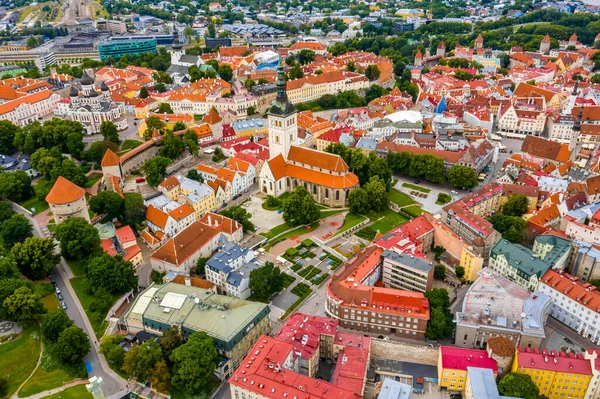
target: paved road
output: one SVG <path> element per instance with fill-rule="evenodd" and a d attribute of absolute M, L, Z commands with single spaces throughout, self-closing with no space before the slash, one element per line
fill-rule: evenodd
<path fill-rule="evenodd" d="M 102 378 L 104 382 L 102 387 L 105 395 L 109 396 L 119 391 L 124 388 L 127 382 L 110 369 L 106 362 L 105 357 L 98 354 L 99 344 L 83 308 L 68 280 L 72 277 L 72 273 L 65 261 L 61 257 L 61 262 L 56 268 L 53 274 L 53 278 L 62 292 L 67 308 L 67 313 L 77 326 L 83 329 L 88 335 L 92 344 L 92 349 L 84 359 L 84 362 L 89 362 L 94 370 L 90 373 L 90 377 L 94 375 Z M 45 237 L 37 221 L 19 207 L 13 206 L 16 211 L 26 216 L 34 228 L 34 235 L 40 237 Z"/>

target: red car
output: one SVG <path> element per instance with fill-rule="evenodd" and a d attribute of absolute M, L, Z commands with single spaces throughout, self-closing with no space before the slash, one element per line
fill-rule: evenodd
<path fill-rule="evenodd" d="M 145 181 L 145 179 L 141 177 L 140 178 L 136 178 L 135 182 L 137 183 L 141 183 Z"/>

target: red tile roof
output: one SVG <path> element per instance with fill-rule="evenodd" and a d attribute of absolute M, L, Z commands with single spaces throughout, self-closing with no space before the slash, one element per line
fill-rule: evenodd
<path fill-rule="evenodd" d="M 178 266 L 196 253 L 203 247 L 209 243 L 213 238 L 219 234 L 218 230 L 196 221 L 189 226 L 174 237 L 169 239 L 167 242 L 151 255 L 151 258 Z"/>
<path fill-rule="evenodd" d="M 592 375 L 591 362 L 583 357 L 580 353 L 575 354 L 571 352 L 567 354 L 561 351 L 557 352 L 553 350 L 549 351 L 545 349 L 540 350 L 536 348 L 534 349 L 517 347 L 518 356 L 517 357 L 518 366 L 527 369 L 535 369 L 559 372 L 562 373 L 586 375 Z"/>
<path fill-rule="evenodd" d="M 495 360 L 489 357 L 488 353 L 484 350 L 462 348 L 456 347 L 452 347 L 440 345 L 441 364 L 443 369 L 448 369 L 465 370 L 469 367 L 475 367 L 491 369 L 496 373 L 498 370 L 497 364 Z"/>
<path fill-rule="evenodd" d="M 119 242 L 124 243 L 130 242 L 132 241 L 136 241 L 135 235 L 132 229 L 129 225 L 126 225 L 116 230 L 116 235 Z"/>
<path fill-rule="evenodd" d="M 83 188 L 80 187 L 63 177 L 59 176 L 56 181 L 49 193 L 47 195 L 45 199 L 49 204 L 58 205 L 67 204 L 79 200 L 85 196 L 86 192 Z"/>

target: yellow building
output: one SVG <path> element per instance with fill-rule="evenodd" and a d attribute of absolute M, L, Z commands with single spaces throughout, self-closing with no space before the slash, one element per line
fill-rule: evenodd
<path fill-rule="evenodd" d="M 517 347 L 511 372 L 529 375 L 534 383 L 538 386 L 540 395 L 553 399 L 583 399 L 588 388 L 592 375 L 591 362 L 580 354 L 558 352 L 553 351 Z"/>
<path fill-rule="evenodd" d="M 466 367 L 475 367 L 487 369 L 491 369 L 495 376 L 497 373 L 497 365 L 495 360 L 489 357 L 488 353 L 484 350 L 451 347 L 440 345 L 439 350 L 439 356 L 437 365 L 438 369 L 438 383 L 440 387 L 445 388 L 449 391 L 464 391 L 466 385 L 468 372 Z"/>
<path fill-rule="evenodd" d="M 189 114 L 169 114 L 149 113 L 145 113 L 140 119 L 147 119 L 146 117 L 156 117 L 160 119 L 164 124 L 164 129 L 169 130 L 173 130 L 176 123 L 183 123 L 187 127 L 191 126 L 194 122 L 193 116 Z M 145 132 L 147 128 L 146 120 L 145 120 L 138 126 L 138 131 L 139 137 L 143 138 Z M 136 107 L 136 119 L 138 116 L 138 107 Z"/>
<path fill-rule="evenodd" d="M 483 264 L 483 258 L 473 249 L 465 246 L 462 250 L 460 260 L 460 264 L 464 269 L 465 273 L 464 276 L 465 280 L 469 281 L 473 281 L 477 280 L 479 271 L 481 271 Z"/>
<path fill-rule="evenodd" d="M 202 218 L 206 213 L 211 212 L 217 209 L 217 201 L 215 193 L 211 187 L 206 184 L 202 184 L 196 181 L 184 177 L 179 179 L 175 176 L 171 176 L 159 183 L 158 190 L 171 200 L 176 201 L 182 204 L 186 203 L 192 207 L 195 213 L 195 220 Z"/>

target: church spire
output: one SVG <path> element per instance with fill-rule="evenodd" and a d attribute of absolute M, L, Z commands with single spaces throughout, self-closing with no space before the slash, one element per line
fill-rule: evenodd
<path fill-rule="evenodd" d="M 277 69 L 276 90 L 277 91 L 276 98 L 273 102 L 269 110 L 269 113 L 277 115 L 285 116 L 295 112 L 294 106 L 290 103 L 287 95 L 285 69 L 281 56 L 279 56 L 279 63 Z"/>

